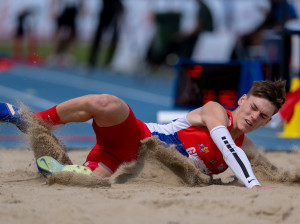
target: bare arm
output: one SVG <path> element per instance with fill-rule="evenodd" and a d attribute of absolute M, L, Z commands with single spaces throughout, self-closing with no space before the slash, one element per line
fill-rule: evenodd
<path fill-rule="evenodd" d="M 201 127 L 207 127 L 209 131 L 215 127 L 221 125 L 227 127 L 228 122 L 228 118 L 227 114 L 225 110 L 219 103 L 213 102 L 208 102 L 208 103 L 204 105 L 204 106 L 194 110 L 187 114 L 187 119 L 190 124 L 194 126 Z"/>
<path fill-rule="evenodd" d="M 255 145 L 250 138 L 245 135 L 244 141 L 242 147 L 241 147 L 247 156 L 250 161 L 254 159 L 258 154 L 258 151 Z"/>

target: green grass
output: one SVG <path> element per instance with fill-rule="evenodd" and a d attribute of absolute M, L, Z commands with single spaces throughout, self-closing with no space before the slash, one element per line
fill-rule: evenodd
<path fill-rule="evenodd" d="M 78 42 L 74 47 L 70 49 L 69 53 L 73 56 L 74 63 L 77 64 L 83 65 L 87 64 L 90 48 L 88 44 Z M 168 79 L 174 75 L 174 69 L 166 66 L 150 66 L 146 68 L 146 72 L 155 76 L 159 76 L 159 77 Z M 47 42 L 39 42 L 37 46 L 37 51 L 35 56 L 37 56 L 42 59 L 47 60 L 47 56 L 48 57 L 54 54 L 54 44 Z M 11 41 L 0 41 L 0 57 L 12 57 L 13 53 L 13 45 Z M 107 46 L 101 46 L 101 54 L 98 55 L 97 66 L 100 67 L 106 67 L 105 63 L 106 59 L 105 57 L 108 51 L 109 50 Z M 24 49 L 24 54 L 26 57 L 27 47 L 25 44 Z M 145 72 L 145 69 L 143 69 L 139 72 Z"/>
<path fill-rule="evenodd" d="M 78 63 L 83 63 L 87 61 L 89 53 L 89 46 L 86 45 L 88 44 L 79 43 L 75 45 L 77 46 L 72 46 L 72 47 L 69 52 L 72 56 L 73 54 L 74 60 Z M 38 43 L 36 55 L 40 57 L 41 58 L 45 59 L 49 56 L 54 54 L 54 48 L 53 44 L 46 43 L 40 42 L 42 43 Z M 0 44 L 0 56 L 11 57 L 12 57 L 13 53 L 13 46 L 12 42 L 6 41 L 1 41 Z M 23 55 L 25 55 L 26 57 L 27 51 L 27 45 L 25 45 L 23 49 Z M 100 57 L 98 61 L 100 64 Z"/>

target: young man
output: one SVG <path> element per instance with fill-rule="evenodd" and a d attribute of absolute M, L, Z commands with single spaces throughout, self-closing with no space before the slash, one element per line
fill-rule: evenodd
<path fill-rule="evenodd" d="M 250 91 L 238 100 L 238 107 L 232 112 L 226 110 L 219 104 L 215 102 L 210 102 L 201 107 L 190 112 L 185 116 L 165 125 L 153 123 L 144 123 L 136 118 L 128 105 L 122 100 L 115 96 L 105 94 L 99 95 L 88 95 L 66 101 L 48 110 L 34 114 L 49 124 L 55 125 L 66 124 L 72 122 L 85 122 L 93 117 L 93 127 L 98 141 L 87 157 L 84 167 L 88 167 L 97 175 L 104 177 L 110 177 L 123 162 L 128 162 L 136 159 L 141 140 L 157 134 L 160 140 L 170 144 L 175 144 L 179 152 L 185 156 L 198 168 L 203 172 L 209 175 L 224 172 L 229 166 L 237 177 L 247 188 L 257 188 L 261 187 L 252 170 L 248 157 L 253 157 L 257 152 L 254 144 L 245 134 L 267 124 L 285 101 L 285 81 L 255 81 Z M 12 105 L 1 103 L 0 108 L 0 121 L 13 123 L 22 127 L 22 120 L 18 109 Z"/>

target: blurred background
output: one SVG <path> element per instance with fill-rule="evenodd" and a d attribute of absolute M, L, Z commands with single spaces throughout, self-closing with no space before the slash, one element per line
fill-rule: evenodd
<path fill-rule="evenodd" d="M 35 60 L 48 64 L 67 65 L 77 65 L 89 67 L 98 66 L 109 66 L 114 69 L 132 71 L 145 68 L 146 64 L 156 65 L 174 65 L 181 56 L 204 62 L 227 62 L 233 59 L 259 59 L 274 62 L 278 61 L 282 52 L 281 40 L 283 29 L 300 30 L 299 20 L 300 0 L 212 0 L 208 1 L 194 0 L 114 0 L 110 1 L 100 0 L 29 0 L 25 1 L 17 0 L 3 0 L 0 5 L 0 38 L 1 42 L 0 49 L 1 58 L 6 56 L 16 60 L 24 59 Z M 298 65 L 297 58 L 292 58 L 293 69 Z M 55 60 L 60 56 L 62 60 Z"/>
<path fill-rule="evenodd" d="M 287 80 L 287 91 L 294 93 L 289 107 L 292 111 L 284 112 L 288 118 L 281 114 L 278 122 L 269 127 L 268 138 L 279 138 L 277 132 L 281 131 L 281 138 L 289 139 L 290 144 L 278 147 L 288 149 L 299 143 L 291 143 L 290 137 L 294 141 L 300 138 L 300 107 L 299 103 L 300 95 L 296 92 L 300 87 L 299 77 L 300 65 L 300 0 L 42 0 L 2 0 L 0 4 L 0 101 L 14 103 L 21 99 L 32 111 L 42 110 L 66 99 L 84 94 L 108 92 L 123 98 L 133 107 L 137 117 L 147 122 L 166 122 L 174 116 L 213 100 L 217 101 L 229 109 L 235 108 L 239 96 L 249 90 L 254 80 L 273 80 L 281 78 Z M 0 130 L 1 144 L 10 141 L 9 145 L 13 147 L 18 138 L 9 126 Z M 89 136 L 93 133 L 83 130 L 73 133 L 69 128 L 66 135 Z M 274 143 L 267 148 L 278 148 Z M 264 145 L 263 138 L 259 144 Z M 143 104 L 149 103 L 149 108 Z M 85 137 L 89 140 L 94 138 Z"/>

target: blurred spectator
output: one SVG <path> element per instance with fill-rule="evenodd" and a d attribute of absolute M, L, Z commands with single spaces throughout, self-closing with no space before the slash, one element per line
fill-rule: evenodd
<path fill-rule="evenodd" d="M 267 12 L 263 12 L 266 16 L 264 22 L 255 30 L 251 33 L 246 35 L 241 38 L 242 45 L 244 48 L 246 53 L 245 57 L 248 58 L 254 56 L 262 57 L 262 53 L 260 47 L 263 43 L 263 39 L 265 34 L 274 35 L 278 35 L 277 31 L 281 31 L 284 26 L 286 21 L 297 18 L 296 12 L 292 4 L 287 0 L 270 0 L 270 10 Z M 256 52 L 250 52 L 251 48 L 258 51 Z M 286 8 L 286 14 L 284 11 Z M 269 30 L 269 33 L 265 32 Z"/>
<path fill-rule="evenodd" d="M 289 20 L 297 18 L 297 14 L 293 4 L 287 0 L 271 0 L 271 10 L 265 22 L 265 27 L 269 28 L 278 29 L 282 29 L 285 24 L 284 23 Z M 283 11 L 286 10 L 286 13 Z"/>
<path fill-rule="evenodd" d="M 173 41 L 178 45 L 177 52 L 177 53 L 179 57 L 183 57 L 190 58 L 193 52 L 193 50 L 198 39 L 202 32 L 212 32 L 214 31 L 214 27 L 213 18 L 211 11 L 208 6 L 207 6 L 203 0 L 197 0 L 199 7 L 197 15 L 197 18 L 196 25 L 192 31 L 188 33 L 180 33 L 175 35 Z"/>
<path fill-rule="evenodd" d="M 25 42 L 27 40 L 28 49 L 27 50 L 27 59 L 29 62 L 34 59 L 37 55 L 37 47 L 35 35 L 34 30 L 34 18 L 35 12 L 32 8 L 28 7 L 25 7 L 20 10 L 17 15 L 16 22 L 16 27 L 14 35 L 13 50 L 13 56 L 14 60 L 23 60 L 23 54 Z"/>
<path fill-rule="evenodd" d="M 147 52 L 146 59 L 147 62 L 153 65 L 158 65 L 163 64 L 166 60 L 167 56 L 175 51 L 178 46 L 173 40 L 173 36 L 179 32 L 181 15 L 177 12 L 169 11 L 167 12 L 158 12 L 160 13 L 155 12 L 152 16 L 156 27 L 156 31 L 149 48 Z"/>
<path fill-rule="evenodd" d="M 170 56 L 190 58 L 193 52 L 193 50 L 198 39 L 202 32 L 212 32 L 214 29 L 213 21 L 213 17 L 211 11 L 208 7 L 203 0 L 195 0 L 199 6 L 196 18 L 196 23 L 193 29 L 189 32 L 179 32 L 180 17 L 180 13 L 172 12 L 161 14 L 156 14 L 156 21 L 158 28 L 157 35 L 156 35 L 147 55 L 147 61 L 153 64 L 159 64 L 164 63 L 166 59 L 168 64 L 173 64 L 168 62 Z M 168 27 L 169 31 L 167 35 L 163 36 L 165 28 L 163 27 Z M 160 45 L 160 48 L 156 47 Z"/>
<path fill-rule="evenodd" d="M 70 63 L 71 57 L 68 53 L 71 47 L 75 42 L 77 31 L 76 21 L 78 17 L 78 15 L 83 14 L 84 10 L 83 0 L 51 0 L 51 14 L 56 23 L 56 28 L 54 40 L 55 42 L 55 61 L 59 62 L 62 65 Z"/>
<path fill-rule="evenodd" d="M 105 65 L 109 65 L 114 55 L 119 39 L 119 29 L 121 18 L 124 12 L 124 7 L 121 0 L 103 0 L 102 8 L 99 10 L 98 19 L 98 25 L 95 32 L 90 49 L 90 54 L 88 60 L 88 64 L 89 68 L 93 68 L 97 65 L 98 54 L 102 51 L 103 53 L 103 45 L 101 44 L 103 40 L 103 33 L 109 31 L 113 32 L 111 34 L 110 41 L 105 59 L 103 63 Z"/>

